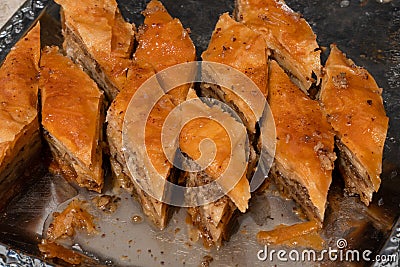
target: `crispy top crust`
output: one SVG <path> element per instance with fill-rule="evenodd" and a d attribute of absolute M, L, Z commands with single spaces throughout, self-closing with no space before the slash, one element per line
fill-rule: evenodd
<path fill-rule="evenodd" d="M 286 63 L 285 66 L 293 75 L 303 77 L 296 77 L 302 82 L 302 89 L 307 89 L 311 86 L 312 80 L 312 73 L 314 72 L 318 79 L 317 84 L 321 76 L 320 52 L 319 47 L 316 41 L 316 36 L 307 22 L 300 15 L 292 10 L 282 0 L 237 0 L 238 20 L 245 24 L 262 35 L 265 39 L 269 48 L 281 56 Z"/>
<path fill-rule="evenodd" d="M 40 56 L 40 26 L 39 23 L 11 49 L 0 69 L 0 118 L 2 125 L 0 128 L 0 158 L 0 162 L 5 158 L 8 147 L 8 142 L 15 142 L 17 137 L 25 127 L 29 125 L 35 120 L 37 120 L 37 106 L 38 84 L 38 67 Z"/>
<path fill-rule="evenodd" d="M 228 13 L 224 13 L 219 19 L 216 25 L 207 50 L 203 52 L 202 57 L 203 61 L 208 61 L 220 63 L 228 65 L 240 71 L 249 77 L 258 87 L 261 93 L 266 97 L 268 89 L 267 86 L 268 73 L 267 58 L 267 47 L 265 42 L 261 36 L 243 24 L 235 21 L 230 17 Z M 246 125 L 251 132 L 255 132 L 255 125 L 258 120 L 247 103 L 237 94 L 229 89 L 223 88 L 225 100 L 229 103 L 233 102 L 246 117 Z"/>
<path fill-rule="evenodd" d="M 196 60 L 195 48 L 190 38 L 187 30 L 183 28 L 181 22 L 177 19 L 173 19 L 168 13 L 163 5 L 159 1 L 153 0 L 147 6 L 146 10 L 142 13 L 145 15 L 144 25 L 139 28 L 137 39 L 138 41 L 138 46 L 134 55 L 134 59 L 150 63 L 156 72 L 158 72 L 168 67 L 178 64 Z M 185 99 L 190 85 L 184 85 L 168 92 L 172 97 L 175 104 L 182 103 Z"/>
<path fill-rule="evenodd" d="M 164 122 L 169 114 L 175 107 L 171 100 L 171 97 L 168 95 L 163 95 L 159 100 L 154 106 L 150 113 L 146 123 L 145 134 L 145 141 L 147 152 L 153 165 L 159 174 L 160 173 L 166 179 L 172 167 L 172 165 L 167 158 L 164 153 L 162 141 L 162 131 Z"/>
<path fill-rule="evenodd" d="M 201 155 L 199 148 L 202 141 L 206 139 L 211 139 L 214 143 L 216 152 L 215 157 L 205 170 L 210 177 L 215 180 L 219 178 L 225 171 L 228 166 L 231 159 L 231 154 L 237 144 L 233 143 L 236 140 L 232 140 L 223 126 L 214 120 L 208 118 L 200 117 L 190 121 L 185 125 L 180 133 L 179 140 L 180 149 L 190 157 L 195 160 L 199 159 Z M 227 194 L 236 205 L 240 211 L 245 212 L 248 207 L 248 202 L 250 198 L 250 188 L 249 183 L 246 177 L 246 171 L 238 182 Z M 229 118 L 227 113 L 227 119 L 223 122 L 226 123 L 231 119 L 231 123 L 238 123 L 233 118 Z M 227 185 L 221 184 L 224 189 L 231 188 L 230 184 Z M 204 104 L 206 108 L 208 107 Z"/>
<path fill-rule="evenodd" d="M 148 79 L 155 74 L 154 71 L 150 65 L 145 63 L 133 62 L 129 68 L 127 79 L 127 81 L 124 87 L 114 100 L 110 106 L 109 110 L 107 112 L 107 119 L 108 123 L 113 125 L 113 128 L 120 130 L 122 132 L 123 123 L 124 117 L 130 101 L 132 97 L 142 84 Z M 121 138 L 120 142 L 115 142 L 121 145 L 122 149 L 122 135 L 118 136 Z"/>
<path fill-rule="evenodd" d="M 99 133 L 98 124 L 103 97 L 96 84 L 89 76 L 69 59 L 60 54 L 57 47 L 47 48 L 43 51 L 41 61 L 41 69 L 40 86 L 42 94 L 42 125 L 50 134 L 63 143 L 65 147 L 83 163 L 87 166 L 91 166 L 98 159 L 94 157 L 98 143 Z"/>
<path fill-rule="evenodd" d="M 81 38 L 83 43 L 86 47 L 86 49 L 105 71 L 107 76 L 121 89 L 126 79 L 126 73 L 130 62 L 129 58 L 132 51 L 134 36 L 135 26 L 124 21 L 118 9 L 117 4 L 114 0 L 86 1 L 80 1 L 78 5 L 75 0 L 56 0 L 57 3 L 61 5 L 63 10 L 64 26 L 68 27 Z"/>
<path fill-rule="evenodd" d="M 320 99 L 330 122 L 336 132 L 342 143 L 346 145 L 354 154 L 357 159 L 366 169 L 371 179 L 375 191 L 379 190 L 380 182 L 380 174 L 382 170 L 382 155 L 387 132 L 389 119 L 386 115 L 381 95 L 382 89 L 378 87 L 374 79 L 366 69 L 357 66 L 349 59 L 334 45 L 331 45 L 331 52 L 326 64 L 326 74 L 323 79 Z"/>
<path fill-rule="evenodd" d="M 290 173 L 294 173 L 291 177 L 307 189 L 310 199 L 318 210 L 323 220 L 328 191 L 332 178 L 333 161 L 335 157 L 333 153 L 334 145 L 334 135 L 332 130 L 320 108 L 318 102 L 310 99 L 295 85 L 291 81 L 287 75 L 275 61 L 271 61 L 269 72 L 269 104 L 275 121 L 276 131 L 276 150 L 275 159 Z"/>
<path fill-rule="evenodd" d="M 139 30 L 137 38 L 138 42 L 138 46 L 133 57 L 136 59 L 148 62 L 152 65 L 156 72 L 158 72 L 170 66 L 195 60 L 195 48 L 190 38 L 187 30 L 183 28 L 181 22 L 177 19 L 173 19 L 167 12 L 164 6 L 159 1 L 153 0 L 147 5 L 146 9 L 143 13 L 145 17 L 144 24 Z"/>
<path fill-rule="evenodd" d="M 258 87 L 263 94 L 267 97 L 267 74 L 268 70 L 267 63 L 267 47 L 265 42 L 261 36 L 243 24 L 237 22 L 230 17 L 228 13 L 224 13 L 219 19 L 216 25 L 209 44 L 207 50 L 202 53 L 202 60 L 216 62 L 228 65 L 237 69 L 248 76 Z"/>

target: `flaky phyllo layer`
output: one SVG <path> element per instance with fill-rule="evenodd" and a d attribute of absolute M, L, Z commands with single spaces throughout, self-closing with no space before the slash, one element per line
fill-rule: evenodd
<path fill-rule="evenodd" d="M 41 145 L 38 116 L 38 77 L 40 53 L 40 26 L 38 22 L 14 47 L 7 56 L 0 69 L 0 119 L 2 124 L 0 130 L 0 209 L 4 208 L 7 203 L 19 191 L 21 187 L 28 179 L 30 170 L 35 169 L 31 164 L 40 154 Z"/>

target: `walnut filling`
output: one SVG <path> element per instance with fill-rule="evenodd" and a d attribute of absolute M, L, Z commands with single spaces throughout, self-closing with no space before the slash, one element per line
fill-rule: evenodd
<path fill-rule="evenodd" d="M 120 119 L 122 122 L 121 115 L 123 119 L 124 113 L 108 113 L 108 118 L 107 134 L 110 150 L 110 160 L 115 180 L 115 186 L 126 189 L 134 195 L 134 196 L 140 203 L 144 213 L 159 229 L 165 228 L 169 217 L 169 206 L 155 199 L 142 190 L 132 177 L 131 173 L 127 166 L 122 146 L 122 139 L 121 130 L 117 130 L 123 126 L 118 124 Z M 133 170 L 135 177 L 145 177 L 145 175 L 142 162 L 137 157 L 135 153 L 131 153 L 131 160 L 136 168 Z M 167 181 L 175 182 L 179 180 L 181 173 L 178 169 L 172 168 L 166 177 Z"/>
<path fill-rule="evenodd" d="M 314 84 L 319 82 L 315 80 L 311 77 L 304 77 L 304 71 L 291 57 L 287 55 L 285 57 L 285 49 L 282 47 L 280 47 L 275 49 L 271 50 L 271 58 L 275 59 L 279 64 L 287 73 L 293 83 L 295 84 L 303 91 L 308 95 L 309 88 Z"/>
<path fill-rule="evenodd" d="M 355 155 L 348 149 L 346 145 L 341 142 L 340 139 L 336 139 L 336 143 L 340 153 L 339 160 L 339 170 L 341 173 L 345 183 L 345 193 L 351 196 L 355 195 L 359 195 L 363 203 L 368 205 L 371 200 L 374 191 L 372 182 L 366 170 L 358 161 Z"/>
<path fill-rule="evenodd" d="M 212 246 L 220 247 L 223 240 L 229 240 L 230 232 L 233 222 L 232 218 L 237 208 L 227 195 L 223 197 L 211 203 L 201 206 L 188 208 L 188 212 L 193 229 L 197 229 L 199 236 L 203 241 L 204 247 L 214 247 Z M 186 178 L 187 178 L 187 187 L 200 186 L 206 184 L 213 180 L 203 171 L 195 173 L 193 172 L 188 172 Z M 189 197 L 200 197 L 198 196 L 186 196 Z"/>
<path fill-rule="evenodd" d="M 54 159 L 58 165 L 59 169 L 64 177 L 69 180 L 77 182 L 79 186 L 87 188 L 94 191 L 101 192 L 102 187 L 103 185 L 101 181 L 102 173 L 102 169 L 101 165 L 95 162 L 94 165 L 88 166 L 84 164 L 64 147 L 64 145 L 48 132 L 44 129 L 44 135 L 47 140 Z M 101 149 L 100 152 L 99 156 L 101 156 Z"/>
<path fill-rule="evenodd" d="M 166 226 L 168 217 L 167 215 L 168 205 L 161 202 L 151 197 L 147 193 L 140 189 L 140 187 L 131 176 L 130 170 L 127 168 L 125 159 L 123 157 L 123 152 L 121 151 L 120 153 L 116 153 L 112 158 L 112 166 L 115 174 L 117 174 L 115 167 L 121 167 L 118 177 L 119 183 L 122 182 L 122 186 L 129 191 L 133 193 L 134 197 L 140 202 L 143 211 L 146 215 L 158 228 L 162 229 Z M 131 159 L 136 167 L 133 171 L 136 177 L 144 177 L 145 175 L 144 170 L 141 166 L 140 161 L 137 159 L 136 155 L 132 154 Z M 167 177 L 167 180 L 174 180 L 170 172 Z"/>
<path fill-rule="evenodd" d="M 321 167 L 326 170 L 333 170 L 334 168 L 334 162 L 336 159 L 337 158 L 335 153 L 331 152 L 327 152 L 329 151 L 325 148 L 324 147 L 323 143 L 319 141 L 315 147 L 314 145 L 314 150 L 317 154 L 321 162 Z"/>
<path fill-rule="evenodd" d="M 236 209 L 232 201 L 226 196 L 217 201 L 213 203 L 206 206 L 196 207 L 192 208 L 188 208 L 188 213 L 191 219 L 192 226 L 197 229 L 205 247 L 214 247 L 212 246 L 220 247 L 223 240 L 228 240 L 230 235 L 232 223 L 231 217 L 232 218 Z M 206 208 L 213 209 L 215 205 L 223 205 L 228 207 L 225 210 L 224 215 L 218 223 L 216 227 L 211 217 L 207 217 L 203 214 Z"/>
<path fill-rule="evenodd" d="M 314 219 L 322 223 L 324 218 L 321 218 L 320 214 L 317 208 L 313 204 L 309 197 L 308 192 L 306 188 L 296 181 L 296 179 L 290 176 L 295 174 L 285 171 L 281 165 L 275 162 L 271 168 L 270 173 L 272 178 L 278 186 L 280 190 L 286 195 L 295 200 L 295 202 L 299 204 L 310 220 Z"/>

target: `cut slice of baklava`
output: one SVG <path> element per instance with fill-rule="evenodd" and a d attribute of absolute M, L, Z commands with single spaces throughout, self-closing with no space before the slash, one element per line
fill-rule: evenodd
<path fill-rule="evenodd" d="M 131 151 L 132 162 L 138 166 L 132 173 L 128 169 L 123 147 L 122 136 L 123 123 L 129 103 L 136 91 L 148 78 L 165 69 L 174 65 L 195 60 L 195 49 L 187 31 L 183 27 L 178 19 L 173 19 L 168 13 L 163 5 L 158 0 L 149 2 L 144 13 L 145 18 L 144 25 L 141 26 L 137 37 L 138 45 L 133 57 L 133 63 L 129 68 L 126 86 L 112 104 L 107 114 L 107 136 L 110 146 L 112 170 L 120 186 L 134 191 L 145 213 L 158 228 L 162 229 L 166 226 L 168 218 L 168 205 L 149 195 L 136 182 L 140 180 L 161 196 L 164 188 L 164 183 L 156 184 L 157 177 L 170 181 L 175 182 L 179 173 L 174 171 L 173 167 L 164 154 L 161 139 L 161 131 L 164 120 L 175 106 L 185 100 L 190 84 L 180 86 L 169 91 L 168 85 L 171 77 L 157 76 L 157 84 L 153 90 L 160 88 L 166 93 L 155 105 L 148 118 L 139 117 L 139 115 L 129 114 L 133 120 L 146 120 L 146 151 L 139 143 L 136 151 Z M 149 157 L 157 173 L 152 173 L 143 165 L 146 161 L 145 157 Z M 194 73 L 179 73 L 180 76 L 186 76 L 189 80 L 194 78 Z M 142 107 L 137 105 L 136 109 L 137 113 Z M 143 154 L 145 150 L 147 154 Z"/>
<path fill-rule="evenodd" d="M 232 67 L 248 76 L 257 86 L 261 93 L 266 97 L 268 92 L 267 85 L 268 74 L 267 57 L 267 46 L 261 36 L 243 24 L 237 22 L 230 17 L 228 13 L 221 15 L 216 25 L 207 49 L 202 54 L 202 60 L 224 64 Z M 254 114 L 246 100 L 242 98 L 231 88 L 227 88 L 214 84 L 202 83 L 201 95 L 218 99 L 226 103 L 237 112 L 251 134 L 256 134 L 256 124 L 260 118 Z M 207 73 L 213 69 L 204 69 L 203 76 L 209 77 L 213 77 L 213 73 Z M 250 91 L 256 89 L 254 88 L 243 88 Z"/>
<path fill-rule="evenodd" d="M 37 110 L 38 102 L 38 77 L 40 53 L 40 26 L 39 23 L 18 42 L 11 50 L 0 68 L 0 119 L 2 123 L 0 130 L 0 209 L 4 207 L 8 202 L 19 190 L 28 177 L 24 175 L 25 170 L 30 168 L 29 164 L 40 154 L 41 143 Z"/>
<path fill-rule="evenodd" d="M 257 124 L 261 117 L 263 112 L 263 107 L 259 108 L 256 106 L 260 99 L 264 99 L 267 95 L 268 65 L 267 67 L 268 50 L 266 43 L 260 35 L 241 23 L 237 22 L 226 13 L 221 15 L 216 25 L 207 49 L 202 54 L 203 61 L 219 63 L 232 67 L 235 71 L 226 71 L 221 73 L 214 68 L 222 68 L 202 63 L 202 70 L 203 79 L 209 80 L 213 83 L 203 82 L 201 85 L 200 96 L 214 98 L 219 100 L 230 106 L 240 118 L 248 130 L 251 145 L 250 156 L 248 178 L 252 176 L 260 154 L 260 146 L 258 142 L 258 137 Z M 234 72 L 241 72 L 248 77 L 250 81 L 243 80 L 243 77 L 234 77 L 238 75 Z M 225 80 L 230 84 L 229 88 L 222 86 L 220 81 Z M 251 81 L 257 86 L 252 87 Z"/>
<path fill-rule="evenodd" d="M 45 138 L 49 145 L 54 159 L 64 177 L 75 182 L 80 186 L 96 191 L 101 192 L 103 185 L 102 152 L 102 129 L 104 120 L 103 107 L 103 95 L 94 81 L 77 65 L 68 58 L 60 54 L 57 47 L 43 49 L 40 64 L 40 84 L 42 107 L 42 122 Z"/>
<path fill-rule="evenodd" d="M 151 64 L 155 71 L 157 73 L 169 67 L 182 63 L 190 62 L 196 60 L 196 53 L 195 48 L 190 38 L 188 30 L 184 28 L 178 18 L 173 19 L 162 4 L 162 3 L 156 0 L 151 0 L 143 12 L 145 17 L 144 24 L 139 27 L 137 38 L 138 44 L 134 56 L 135 60 L 143 61 Z M 158 78 L 161 85 L 172 97 L 172 101 L 176 104 L 183 102 L 186 98 L 190 84 L 186 84 L 175 88 L 168 88 L 169 78 L 161 75 Z"/>
<path fill-rule="evenodd" d="M 99 85 L 105 92 L 107 97 L 110 101 L 115 98 L 125 82 L 133 47 L 134 39 L 135 26 L 129 23 L 125 22 L 118 8 L 116 1 L 112 0 L 89 1 L 88 0 L 77 2 L 73 0 L 57 0 L 55 1 L 62 6 L 61 13 L 64 41 L 63 46 L 67 55 L 82 66 Z"/>
<path fill-rule="evenodd" d="M 240 162 L 229 162 L 233 160 L 232 154 L 240 154 L 239 150 L 244 152 L 246 149 L 245 137 L 246 133 L 244 126 L 234 119 L 230 114 L 223 112 L 221 108 L 217 106 L 210 107 L 194 96 L 195 94 L 190 92 L 193 96 L 190 101 L 197 101 L 196 105 L 188 113 L 201 113 L 195 109 L 208 110 L 207 117 L 200 116 L 191 120 L 184 125 L 179 136 L 179 146 L 181 151 L 191 160 L 198 160 L 203 157 L 202 152 L 208 156 L 214 155 L 213 159 L 209 161 L 209 165 L 204 168 L 200 171 L 190 171 L 186 172 L 186 187 L 198 187 L 206 185 L 216 181 L 225 193 L 221 198 L 206 204 L 193 206 L 188 208 L 188 213 L 194 227 L 197 228 L 199 236 L 203 239 L 203 243 L 207 247 L 215 246 L 219 247 L 223 241 L 229 238 L 229 231 L 234 213 L 238 208 L 242 213 L 247 210 L 250 197 L 250 188 L 249 183 L 246 177 L 247 171 L 247 163 L 241 166 Z M 194 203 L 199 203 L 198 200 L 206 199 L 214 190 L 206 190 L 191 196 L 190 192 L 187 197 Z M 214 143 L 215 149 L 215 155 L 201 143 L 206 139 L 210 139 Z M 225 181 L 220 180 L 221 176 L 230 168 L 235 175 L 229 176 L 229 179 Z M 185 161 L 185 164 L 193 169 L 197 163 Z M 233 134 L 229 134 L 227 130 L 227 124 L 231 129 L 235 129 Z M 200 148 L 205 149 L 200 152 Z"/>
<path fill-rule="evenodd" d="M 336 143 L 339 150 L 339 168 L 344 178 L 347 193 L 351 195 L 358 194 L 363 202 L 368 205 L 372 198 L 373 192 L 377 192 L 380 186 L 380 174 L 382 170 L 382 158 L 385 140 L 388 127 L 388 119 L 386 115 L 381 95 L 382 91 L 368 71 L 355 65 L 353 61 L 348 58 L 333 44 L 325 68 L 326 75 L 323 77 L 321 91 L 319 97 L 328 119 L 336 133 Z"/>
<path fill-rule="evenodd" d="M 300 88 L 306 93 L 314 82 L 319 84 L 321 76 L 320 49 L 316 41 L 316 36 L 307 22 L 301 15 L 295 12 L 288 7 L 283 0 L 236 0 L 236 19 L 262 35 L 272 52 L 272 55 L 285 70 L 289 71 Z"/>
<path fill-rule="evenodd" d="M 310 220 L 323 221 L 327 200 L 328 191 L 332 178 L 332 171 L 334 167 L 334 161 L 336 157 L 334 151 L 334 134 L 317 101 L 310 99 L 293 83 L 276 61 L 270 61 L 269 76 L 269 92 L 268 101 L 275 121 L 276 133 L 276 144 L 275 159 L 270 172 L 277 185 L 300 205 Z"/>
<path fill-rule="evenodd" d="M 134 94 L 145 81 L 155 74 L 153 68 L 148 64 L 132 63 L 129 69 L 126 86 L 121 91 L 111 104 L 107 112 L 106 123 L 107 121 L 107 129 L 106 131 L 108 144 L 110 151 L 110 160 L 114 178 L 114 181 L 117 187 L 123 188 L 130 191 L 134 190 L 130 173 L 126 165 L 125 157 L 123 151 L 122 132 L 125 114 L 130 101 Z"/>
<path fill-rule="evenodd" d="M 126 115 L 129 104 L 132 98 L 136 92 L 144 82 L 155 74 L 151 65 L 144 63 L 134 62 L 130 68 L 126 85 L 112 103 L 107 113 L 107 136 L 110 147 L 110 159 L 114 175 L 120 186 L 126 188 L 134 193 L 141 204 L 143 211 L 148 217 L 158 228 L 162 229 L 166 226 L 168 217 L 168 205 L 156 199 L 143 190 L 143 185 L 139 185 L 138 181 L 145 183 L 153 190 L 159 192 L 163 192 L 165 185 L 157 183 L 156 177 L 161 176 L 164 180 L 175 181 L 175 174 L 172 170 L 172 165 L 164 154 L 161 139 L 161 134 L 163 122 L 170 112 L 175 106 L 171 100 L 171 96 L 167 95 L 163 95 L 157 103 L 156 102 L 148 117 L 143 117 L 143 106 L 131 106 L 129 110 L 130 114 Z M 126 151 L 123 145 L 123 130 L 125 115 L 137 121 L 146 120 L 145 133 L 145 147 L 139 143 L 132 144 L 131 148 L 136 151 Z M 136 167 L 128 169 L 128 163 L 124 153 L 129 153 L 130 157 L 129 161 Z M 157 173 L 151 172 L 151 167 L 147 166 L 147 162 L 145 157 L 149 158 Z M 161 89 L 157 81 L 153 91 Z M 130 138 L 132 143 L 139 139 Z M 129 123 L 136 123 L 130 120 Z M 150 184 L 153 180 L 154 184 Z"/>

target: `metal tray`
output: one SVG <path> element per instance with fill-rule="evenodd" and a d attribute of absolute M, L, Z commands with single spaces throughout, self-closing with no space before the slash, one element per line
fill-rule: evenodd
<path fill-rule="evenodd" d="M 327 247 L 346 250 L 371 251 L 370 261 L 356 261 L 332 260 L 304 262 L 289 261 L 284 263 L 275 257 L 274 261 L 261 261 L 257 256 L 264 247 L 256 243 L 255 236 L 259 230 L 268 230 L 281 223 L 291 224 L 300 220 L 293 212 L 294 203 L 283 199 L 271 190 L 252 199 L 249 211 L 238 217 L 236 230 L 229 241 L 219 250 L 207 250 L 198 243 L 189 241 L 183 208 L 176 211 L 167 229 L 161 232 L 154 229 L 145 221 L 136 224 L 130 219 L 136 215 L 143 216 L 137 203 L 128 195 L 122 194 L 119 207 L 114 214 L 108 215 L 95 210 L 101 234 L 89 237 L 79 233 L 73 241 L 74 249 L 91 257 L 82 265 L 99 266 L 105 265 L 132 266 L 151 266 L 155 265 L 176 266 L 186 265 L 191 266 L 206 265 L 217 266 L 288 266 L 317 265 L 336 266 L 399 266 L 400 221 L 396 221 L 400 214 L 400 26 L 400 1 L 395 0 L 385 3 L 373 0 L 333 0 L 287 0 L 287 5 L 303 14 L 317 35 L 319 44 L 325 48 L 334 43 L 359 65 L 368 69 L 383 90 L 384 105 L 391 122 L 385 146 L 381 188 L 368 209 L 354 197 L 344 197 L 342 193 L 343 184 L 338 174 L 334 172 L 334 181 L 329 194 L 329 204 L 323 232 Z M 95 194 L 75 189 L 59 177 L 48 174 L 44 168 L 43 173 L 9 204 L 6 210 L 0 214 L 0 266 L 44 266 L 61 264 L 54 261 L 43 261 L 36 245 L 41 240 L 43 227 L 53 212 L 62 208 L 73 197 L 89 199 Z M 4 59 L 10 49 L 38 19 L 42 25 L 42 45 L 60 45 L 62 41 L 57 4 L 48 0 L 28 0 L 0 30 L 0 62 Z M 233 11 L 234 1 L 164 0 L 163 2 L 171 14 L 181 20 L 184 26 L 191 28 L 191 36 L 196 46 L 198 57 L 207 46 L 211 33 L 220 13 Z M 119 6 L 126 19 L 139 25 L 143 19 L 140 13 L 145 7 L 146 1 L 118 0 Z M 396 261 L 386 262 L 371 261 L 378 255 L 397 255 Z M 290 249 L 271 245 L 270 249 Z M 327 56 L 326 52 L 322 55 L 324 61 Z"/>

